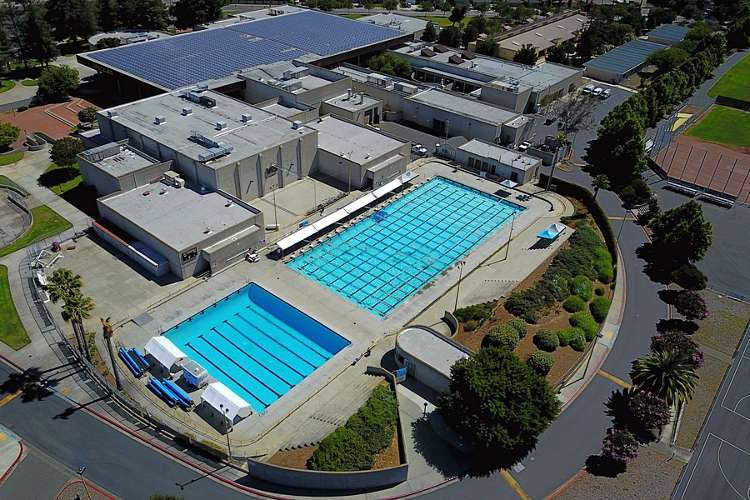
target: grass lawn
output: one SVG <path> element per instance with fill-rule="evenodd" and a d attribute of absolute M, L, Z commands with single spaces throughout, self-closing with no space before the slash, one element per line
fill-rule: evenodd
<path fill-rule="evenodd" d="M 0 248 L 0 257 L 10 254 L 33 243 L 60 233 L 72 227 L 70 222 L 45 205 L 41 205 L 32 209 L 33 222 L 31 227 L 18 239 L 10 245 Z"/>
<path fill-rule="evenodd" d="M 15 82 L 11 80 L 3 79 L 1 80 L 0 81 L 0 93 L 7 91 L 11 89 L 15 86 Z"/>
<path fill-rule="evenodd" d="M 24 86 L 37 86 L 38 84 L 38 80 L 36 79 L 26 79 L 21 82 L 21 84 Z"/>
<path fill-rule="evenodd" d="M 16 162 L 20 160 L 24 157 L 25 152 L 22 150 L 6 155 L 0 156 L 0 166 L 8 165 Z"/>
<path fill-rule="evenodd" d="M 438 26 L 445 27 L 452 25 L 448 17 L 436 16 L 419 16 L 419 19 L 424 19 L 422 20 L 430 21 L 434 24 Z M 465 17 L 460 24 L 462 26 L 466 26 L 470 18 Z"/>
<path fill-rule="evenodd" d="M 3 319 L 0 322 L 0 341 L 17 351 L 31 342 L 17 313 L 11 294 L 8 278 L 8 270 L 6 266 L 0 265 L 0 317 Z"/>
<path fill-rule="evenodd" d="M 686 135 L 697 137 L 708 141 L 722 144 L 746 147 L 750 147 L 750 112 L 747 112 L 724 106 L 716 105 L 695 125 L 686 132 Z"/>
<path fill-rule="evenodd" d="M 65 165 L 58 165 L 52 162 L 47 170 L 39 178 L 39 183 L 52 191 L 56 194 L 61 196 L 72 189 L 76 188 L 82 181 L 78 165 L 77 164 Z"/>
<path fill-rule="evenodd" d="M 711 97 L 724 96 L 745 101 L 750 101 L 750 55 L 747 55 L 738 63 L 721 77 L 717 83 L 710 89 L 709 94 Z"/>
<path fill-rule="evenodd" d="M 22 187 L 7 177 L 3 175 L 0 175 L 0 186 L 9 186 L 25 194 L 28 194 L 26 190 Z"/>

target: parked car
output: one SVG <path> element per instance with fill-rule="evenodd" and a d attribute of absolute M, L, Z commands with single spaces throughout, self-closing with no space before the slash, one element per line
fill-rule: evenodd
<path fill-rule="evenodd" d="M 591 95 L 594 96 L 600 96 L 604 90 L 600 87 L 596 87 L 592 92 Z"/>
<path fill-rule="evenodd" d="M 585 94 L 590 94 L 595 88 L 595 86 L 591 84 L 587 84 L 589 85 L 584 86 L 582 90 L 582 93 Z"/>
<path fill-rule="evenodd" d="M 422 156 L 426 155 L 428 151 L 425 147 L 420 144 L 414 144 L 411 149 L 412 153 L 418 155 Z"/>
<path fill-rule="evenodd" d="M 604 89 L 600 96 L 602 99 L 606 99 L 610 97 L 611 93 L 611 90 L 609 89 Z"/>

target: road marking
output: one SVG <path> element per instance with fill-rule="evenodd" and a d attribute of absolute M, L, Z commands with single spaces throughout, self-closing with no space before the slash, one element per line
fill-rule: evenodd
<path fill-rule="evenodd" d="M 5 433 L 0 432 L 0 442 L 4 441 L 7 437 Z"/>
<path fill-rule="evenodd" d="M 71 389 L 67 386 L 63 386 L 60 391 L 63 395 L 67 396 L 71 394 Z"/>
<path fill-rule="evenodd" d="M 597 371 L 597 375 L 601 376 L 622 387 L 628 389 L 632 387 L 632 384 L 627 383 L 622 379 L 605 371 L 601 369 Z"/>
<path fill-rule="evenodd" d="M 531 500 L 531 496 L 527 495 L 520 485 L 506 469 L 501 469 L 499 473 L 500 475 L 513 490 L 520 499 L 524 500 Z"/>
<path fill-rule="evenodd" d="M 0 399 L 0 407 L 5 405 L 7 404 L 14 399 L 22 394 L 22 391 L 16 391 L 16 392 L 6 395 L 4 398 Z"/>

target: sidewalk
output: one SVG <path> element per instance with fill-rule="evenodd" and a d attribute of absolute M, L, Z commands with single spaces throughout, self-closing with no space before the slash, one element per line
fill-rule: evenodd
<path fill-rule="evenodd" d="M 0 424 L 0 485 L 12 474 L 15 468 L 24 458 L 25 452 L 22 442 L 19 437 Z"/>

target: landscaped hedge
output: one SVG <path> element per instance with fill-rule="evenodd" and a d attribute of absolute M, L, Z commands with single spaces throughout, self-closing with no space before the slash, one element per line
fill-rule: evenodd
<path fill-rule="evenodd" d="M 389 386 L 382 385 L 375 388 L 367 402 L 346 423 L 324 439 L 307 462 L 307 467 L 312 470 L 335 471 L 367 470 L 372 468 L 376 454 L 391 444 L 398 420 L 398 411 L 396 398 L 394 393 Z"/>
<path fill-rule="evenodd" d="M 578 328 L 573 327 L 569 327 L 564 329 L 557 332 L 558 340 L 559 338 L 559 345 L 563 347 L 570 345 L 574 342 L 574 339 L 578 337 L 585 338 L 584 332 Z"/>
<path fill-rule="evenodd" d="M 482 348 L 495 347 L 513 351 L 519 342 L 521 340 L 517 330 L 510 325 L 506 323 L 493 328 L 482 340 L 481 346 Z"/>
<path fill-rule="evenodd" d="M 593 291 L 592 281 L 586 276 L 580 275 L 574 277 L 571 287 L 571 293 L 578 296 L 582 299 L 587 302 L 592 299 Z"/>
<path fill-rule="evenodd" d="M 454 315 L 458 321 L 464 324 L 464 329 L 468 331 L 476 330 L 475 329 L 491 316 L 492 312 L 492 305 L 488 303 L 481 303 L 472 305 L 458 309 L 454 313 Z"/>
<path fill-rule="evenodd" d="M 514 318 L 504 323 L 515 329 L 519 336 L 519 338 L 523 338 L 526 336 L 528 329 L 526 322 L 521 319 Z"/>
<path fill-rule="evenodd" d="M 538 373 L 543 376 L 547 374 L 553 367 L 555 362 L 554 358 L 551 354 L 541 351 L 537 351 L 532 354 L 527 360 L 527 364 L 531 367 Z"/>
<path fill-rule="evenodd" d="M 591 302 L 590 307 L 591 313 L 594 319 L 599 323 L 604 322 L 608 313 L 611 303 L 609 299 L 605 297 L 597 297 Z"/>
<path fill-rule="evenodd" d="M 569 319 L 570 324 L 574 327 L 579 328 L 584 334 L 586 340 L 589 341 L 593 340 L 599 330 L 599 326 L 592 315 L 587 312 L 582 311 L 572 315 Z"/>
<path fill-rule="evenodd" d="M 567 299 L 563 302 L 563 308 L 567 311 L 573 313 L 581 311 L 586 307 L 586 302 L 580 297 L 576 295 L 572 295 Z"/>
<path fill-rule="evenodd" d="M 557 334 L 551 331 L 545 330 L 541 330 L 535 334 L 533 338 L 533 342 L 539 349 L 544 351 L 551 352 L 555 351 L 559 344 L 559 340 Z"/>

